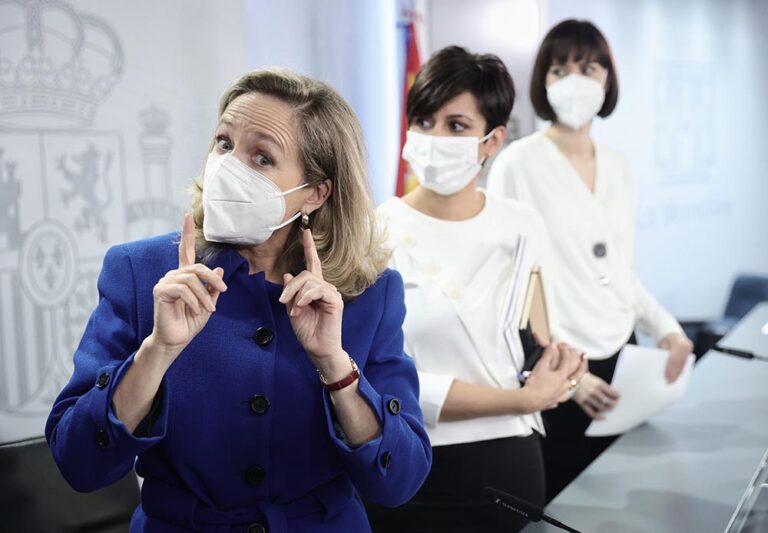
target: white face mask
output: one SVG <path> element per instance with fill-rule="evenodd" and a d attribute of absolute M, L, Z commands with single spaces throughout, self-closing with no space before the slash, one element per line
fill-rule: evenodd
<path fill-rule="evenodd" d="M 592 120 L 602 107 L 605 97 L 605 89 L 601 83 L 591 78 L 576 74 L 570 74 L 551 84 L 547 88 L 547 99 L 556 115 L 558 122 L 577 130 Z"/>
<path fill-rule="evenodd" d="M 286 191 L 281 191 L 272 181 L 239 160 L 230 153 L 222 154 L 211 153 L 208 157 L 205 170 L 202 196 L 204 215 L 203 233 L 207 241 L 243 245 L 257 245 L 267 241 L 274 231 L 287 225 L 301 216 L 300 212 L 283 222 L 285 211 L 285 201 L 284 196 L 309 185 L 305 184 Z"/>
<path fill-rule="evenodd" d="M 408 162 L 421 185 L 441 195 L 450 195 L 464 188 L 479 172 L 485 159 L 478 163 L 478 144 L 486 141 L 492 135 L 492 131 L 482 138 L 470 137 L 436 136 L 407 131 L 407 137 L 402 154 L 403 159 Z"/>

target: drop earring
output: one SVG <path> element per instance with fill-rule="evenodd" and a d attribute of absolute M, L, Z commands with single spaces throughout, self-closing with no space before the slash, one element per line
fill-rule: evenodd
<path fill-rule="evenodd" d="M 308 214 L 306 213 L 302 213 L 300 220 L 300 226 L 302 230 L 309 229 L 310 229 L 310 219 Z"/>

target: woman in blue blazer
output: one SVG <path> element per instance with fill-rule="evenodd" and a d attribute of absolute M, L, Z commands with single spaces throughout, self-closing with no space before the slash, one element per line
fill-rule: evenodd
<path fill-rule="evenodd" d="M 352 110 L 335 91 L 323 83 L 282 70 L 266 69 L 246 74 L 223 95 L 219 112 L 220 120 L 202 178 L 193 187 L 192 214 L 186 215 L 182 232 L 115 246 L 106 255 L 98 284 L 100 298 L 74 357 L 74 375 L 56 400 L 46 426 L 46 436 L 60 470 L 75 489 L 88 492 L 113 483 L 134 468 L 143 479 L 142 500 L 131 521 L 131 532 L 222 531 L 277 532 L 369 531 L 361 498 L 393 507 L 406 501 L 419 489 L 430 467 L 431 451 L 418 403 L 418 381 L 413 363 L 403 354 L 404 295 L 400 274 L 385 268 L 387 257 L 376 229 L 367 182 L 361 130 Z"/>

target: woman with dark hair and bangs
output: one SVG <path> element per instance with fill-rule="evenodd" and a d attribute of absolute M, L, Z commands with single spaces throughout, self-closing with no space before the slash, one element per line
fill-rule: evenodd
<path fill-rule="evenodd" d="M 547 501 L 551 500 L 617 437 L 587 437 L 583 436 L 592 419 L 601 419 L 619 400 L 619 393 L 610 385 L 620 350 L 628 343 L 635 343 L 634 330 L 636 326 L 653 337 L 661 348 L 670 351 L 664 376 L 669 383 L 678 378 L 693 347 L 677 321 L 647 291 L 633 269 L 635 211 L 633 176 L 626 161 L 619 154 L 595 142 L 589 133 L 594 116 L 608 117 L 616 107 L 619 90 L 615 64 L 608 43 L 600 31 L 589 21 L 565 20 L 550 30 L 540 46 L 533 70 L 529 95 L 538 117 L 552 122 L 551 127 L 514 142 L 498 156 L 488 177 L 488 190 L 526 203 L 541 213 L 552 240 L 557 290 L 553 298 L 559 310 L 560 325 L 570 341 L 589 356 L 589 370 L 571 401 L 543 414 L 548 435 L 542 441 L 547 479 Z"/>
<path fill-rule="evenodd" d="M 407 97 L 408 132 L 403 154 L 420 184 L 404 197 L 389 199 L 377 211 L 388 232 L 388 245 L 393 251 L 389 266 L 400 271 L 404 281 L 407 312 L 404 324 L 406 351 L 415 361 L 420 381 L 420 403 L 433 449 L 433 467 L 424 486 L 410 502 L 397 510 L 368 505 L 373 531 L 420 531 L 513 531 L 525 526 L 526 520 L 494 504 L 482 489 L 489 485 L 538 504 L 544 503 L 544 477 L 539 435 L 544 431 L 539 412 L 566 400 L 586 370 L 586 360 L 565 344 L 550 344 L 523 386 L 517 379 L 523 365 L 522 346 L 505 343 L 502 326 L 506 297 L 510 288 L 519 236 L 525 235 L 533 258 L 542 265 L 545 281 L 549 266 L 549 247 L 543 223 L 533 209 L 521 203 L 488 195 L 476 185 L 484 163 L 501 147 L 514 99 L 513 81 L 500 59 L 492 54 L 478 55 L 456 46 L 439 51 L 421 68 Z"/>

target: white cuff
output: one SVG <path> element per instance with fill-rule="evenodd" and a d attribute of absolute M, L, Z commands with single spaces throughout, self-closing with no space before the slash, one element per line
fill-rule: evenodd
<path fill-rule="evenodd" d="M 420 384 L 420 396 L 419 401 L 423 414 L 425 424 L 432 427 L 437 425 L 442 408 L 455 377 L 418 371 L 418 375 Z"/>
<path fill-rule="evenodd" d="M 651 327 L 651 333 L 655 341 L 658 343 L 666 336 L 673 333 L 684 333 L 682 327 L 672 315 L 665 311 L 664 310 L 659 318 Z"/>

